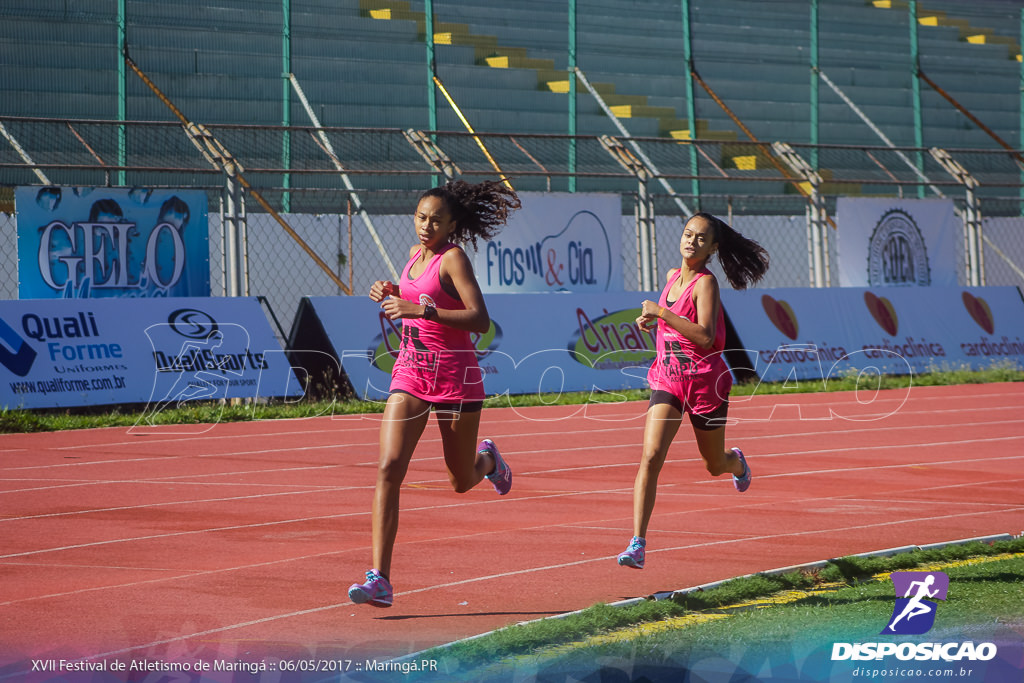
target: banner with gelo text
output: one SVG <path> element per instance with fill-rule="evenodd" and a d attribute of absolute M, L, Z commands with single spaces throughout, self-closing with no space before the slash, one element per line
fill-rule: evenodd
<path fill-rule="evenodd" d="M 470 245 L 467 249 L 483 293 L 537 292 L 620 292 L 623 288 L 621 257 L 621 197 L 611 194 L 562 193 L 523 193 L 518 194 L 523 207 L 511 215 L 507 223 L 493 240 L 479 243 L 476 253 Z"/>
<path fill-rule="evenodd" d="M 132 188 L 46 187 L 33 186 L 16 188 L 19 286 L 19 298 L 185 297 L 210 295 L 207 201 L 206 193 L 201 190 Z"/>
<path fill-rule="evenodd" d="M 34 300 L 0 301 L 0 403 L 6 409 L 21 409 L 147 403 L 149 414 L 189 401 L 249 397 L 300 397 L 305 394 L 270 326 L 259 302 L 253 298 L 163 298 L 151 300 L 105 298 L 85 300 Z"/>

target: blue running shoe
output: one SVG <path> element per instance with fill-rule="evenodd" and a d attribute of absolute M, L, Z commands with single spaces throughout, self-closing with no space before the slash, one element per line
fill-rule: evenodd
<path fill-rule="evenodd" d="M 510 491 L 512 483 L 512 474 L 510 469 L 503 459 L 494 443 L 489 439 L 483 439 L 478 447 L 478 453 L 488 453 L 492 455 L 495 463 L 495 470 L 490 474 L 485 477 L 490 481 L 499 495 L 505 495 Z"/>
<path fill-rule="evenodd" d="M 634 536 L 631 540 L 630 544 L 626 551 L 618 555 L 617 561 L 620 566 L 624 566 L 632 568 L 641 569 L 644 567 L 645 557 L 645 547 L 646 543 L 645 539 Z"/>
<path fill-rule="evenodd" d="M 366 603 L 372 606 L 384 608 L 392 606 L 393 598 L 393 589 L 388 580 L 381 575 L 377 569 L 372 569 L 366 572 L 366 583 L 360 584 L 353 584 L 348 591 L 349 598 L 356 604 Z"/>
<path fill-rule="evenodd" d="M 739 448 L 732 448 L 731 450 L 735 453 L 743 465 L 744 469 L 742 476 L 738 477 L 733 474 L 733 483 L 737 491 L 742 492 L 746 491 L 749 487 L 751 483 L 751 472 L 749 467 L 746 462 L 744 455 Z"/>

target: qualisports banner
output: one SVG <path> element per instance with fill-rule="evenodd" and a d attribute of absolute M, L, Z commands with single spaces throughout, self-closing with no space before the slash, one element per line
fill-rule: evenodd
<path fill-rule="evenodd" d="M 840 197 L 837 201 L 838 248 L 840 285 L 845 287 L 957 286 L 955 243 L 963 228 L 955 214 L 952 199 L 905 200 Z"/>
<path fill-rule="evenodd" d="M 35 187 L 16 188 L 18 246 L 19 298 L 181 297 L 210 295 L 207 201 L 205 192 L 193 190 L 154 190 L 141 188 Z"/>
<path fill-rule="evenodd" d="M 851 372 L 872 368 L 887 374 L 918 373 L 945 366 L 983 369 L 998 361 L 1010 361 L 1024 366 L 1024 301 L 1015 287 L 933 287 L 929 288 L 853 288 L 722 291 L 722 302 L 757 375 L 764 381 L 777 382 L 791 379 L 824 381 Z"/>
<path fill-rule="evenodd" d="M 585 294 L 568 296 L 491 294 L 486 297 L 492 325 L 486 334 L 473 336 L 486 394 L 527 394 L 545 392 L 604 390 L 644 387 L 648 368 L 654 356 L 654 335 L 639 332 L 634 323 L 643 300 L 650 294 L 626 292 L 609 294 Z M 390 321 L 381 314 L 379 305 L 364 297 L 312 297 L 305 299 L 296 323 L 297 328 L 322 326 L 325 348 L 296 348 L 295 333 L 288 350 L 326 353 L 338 360 L 357 394 L 365 399 L 386 399 L 401 334 L 400 321 Z"/>
<path fill-rule="evenodd" d="M 621 200 L 618 195 L 573 193 L 520 193 L 522 208 L 510 217 L 508 223 L 496 238 L 481 245 L 474 255 L 471 245 L 468 251 L 482 290 L 487 293 L 538 292 L 620 292 L 623 288 L 621 257 Z"/>
<path fill-rule="evenodd" d="M 300 397 L 304 394 L 256 298 L 163 298 L 155 300 L 120 299 L 0 301 L 0 402 L 6 410 L 116 404 L 148 403 L 148 415 L 190 400 L 254 397 Z"/>

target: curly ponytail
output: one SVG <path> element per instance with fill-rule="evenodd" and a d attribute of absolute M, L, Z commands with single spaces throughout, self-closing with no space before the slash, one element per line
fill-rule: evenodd
<path fill-rule="evenodd" d="M 423 193 L 419 199 L 432 196 L 443 199 L 456 225 L 451 237 L 451 241 L 462 244 L 471 243 L 475 249 L 478 238 L 488 240 L 495 236 L 506 222 L 511 212 L 521 208 L 521 203 L 515 191 L 501 182 L 487 180 L 477 184 L 471 184 L 461 180 L 452 180 L 441 186 L 430 189 Z"/>

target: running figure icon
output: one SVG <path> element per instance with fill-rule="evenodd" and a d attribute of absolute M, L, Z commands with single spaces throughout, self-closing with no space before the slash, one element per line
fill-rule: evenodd
<path fill-rule="evenodd" d="M 933 599 L 945 600 L 949 581 L 947 575 L 942 572 L 895 572 L 891 575 L 896 593 L 897 597 L 891 620 L 882 633 L 921 634 L 930 630 L 934 623 L 937 606 Z"/>

